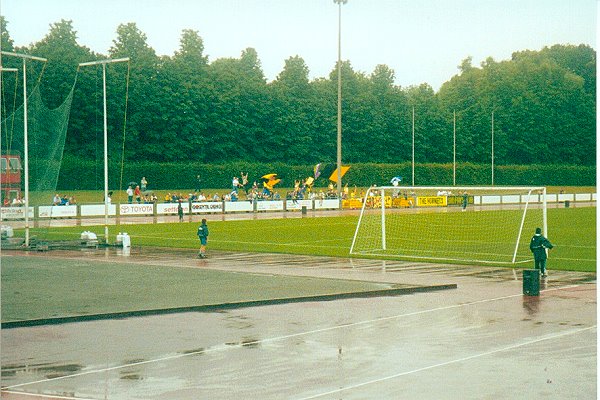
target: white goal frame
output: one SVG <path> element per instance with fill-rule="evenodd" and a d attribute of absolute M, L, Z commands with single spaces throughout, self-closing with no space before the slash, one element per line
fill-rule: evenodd
<path fill-rule="evenodd" d="M 543 234 L 547 237 L 547 192 L 546 187 L 516 186 L 373 186 L 368 189 L 362 201 L 362 206 L 350 249 L 350 255 L 360 255 L 361 252 L 355 252 L 355 247 L 367 205 L 369 197 L 379 198 L 380 208 L 381 242 L 381 250 L 387 250 L 386 225 L 386 201 L 382 201 L 381 192 L 384 198 L 390 196 L 405 197 L 396 195 L 400 193 L 428 192 L 443 191 L 455 193 L 466 192 L 471 196 L 475 193 L 484 193 L 495 196 L 500 192 L 514 192 L 519 193 L 526 199 L 518 204 L 523 210 L 521 219 L 510 264 L 515 264 L 525 221 L 530 201 L 534 193 L 540 196 L 536 202 L 542 206 L 542 217 L 541 226 Z M 498 264 L 507 262 L 501 262 L 481 260 L 471 260 L 415 256 L 411 255 L 407 258 L 455 261 L 473 261 Z M 479 211 L 493 205 L 475 204 Z M 383 255 L 383 257 L 402 257 L 402 255 L 393 256 Z M 417 199 L 413 199 L 413 208 Z M 476 195 L 481 199 L 484 195 Z"/>

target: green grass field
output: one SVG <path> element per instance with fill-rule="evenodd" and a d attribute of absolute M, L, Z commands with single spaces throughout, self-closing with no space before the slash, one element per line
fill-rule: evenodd
<path fill-rule="evenodd" d="M 227 250 L 249 252 L 267 252 L 348 257 L 350 247 L 358 218 L 357 216 L 247 220 L 239 221 L 210 221 L 209 250 Z M 551 251 L 548 263 L 549 269 L 584 271 L 596 271 L 596 207 L 548 209 L 549 238 L 556 247 Z M 119 231 L 129 232 L 134 246 L 146 246 L 180 248 L 197 248 L 199 244 L 196 235 L 197 223 L 179 223 L 127 225 L 111 227 L 111 241 Z M 50 239 L 76 239 L 84 229 L 81 227 L 34 229 L 31 234 Z M 420 214 L 416 216 L 424 226 L 431 225 L 431 218 L 435 218 L 434 214 Z M 462 218 L 480 218 L 483 212 L 461 213 Z M 84 227 L 102 237 L 104 227 Z M 453 231 L 447 232 L 438 227 L 437 235 L 441 237 L 458 234 Z M 492 238 L 497 234 L 493 225 L 484 224 Z M 525 231 L 523 236 L 526 247 L 533 231 Z M 454 251 L 472 251 L 467 247 L 462 248 L 457 245 L 462 240 L 455 240 L 457 246 Z M 512 211 L 496 211 L 489 214 L 500 213 Z M 427 252 L 427 247 L 421 250 Z"/>

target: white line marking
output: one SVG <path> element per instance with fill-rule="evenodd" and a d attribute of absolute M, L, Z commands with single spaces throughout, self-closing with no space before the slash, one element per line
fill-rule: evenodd
<path fill-rule="evenodd" d="M 408 371 L 403 372 L 353 385 L 352 385 L 302 398 L 297 400 L 308 400 L 339 393 L 345 391 L 354 389 L 411 374 L 466 361 L 506 351 L 512 350 L 517 348 L 544 341 L 551 340 L 565 336 L 577 334 L 596 328 L 598 326 L 593 326 L 556 334 L 541 338 L 485 352 L 461 358 Z"/>
<path fill-rule="evenodd" d="M 503 300 L 511 298 L 524 296 L 520 293 L 490 299 L 486 299 L 470 302 L 446 306 L 385 317 L 377 318 L 312 330 L 293 334 L 230 345 L 221 344 L 210 348 L 189 353 L 172 355 L 154 359 L 120 365 L 112 367 L 82 372 L 74 374 L 34 381 L 8 386 L 4 389 L 9 389 L 42 383 L 88 375 L 98 373 L 102 373 L 141 365 L 174 360 L 195 355 L 244 347 L 285 340 L 297 337 L 320 333 L 341 329 L 376 323 L 434 312 Z M 540 292 L 555 291 L 569 289 L 581 286 L 579 285 L 570 285 L 564 287 L 548 289 Z"/>
<path fill-rule="evenodd" d="M 50 399 L 69 400 L 98 400 L 96 399 L 91 399 L 79 397 L 71 397 L 54 395 L 50 395 L 35 393 L 22 392 L 18 391 L 14 391 L 2 390 L 2 393 L 9 394 L 13 394 L 21 396 L 28 396 L 44 398 Z"/>

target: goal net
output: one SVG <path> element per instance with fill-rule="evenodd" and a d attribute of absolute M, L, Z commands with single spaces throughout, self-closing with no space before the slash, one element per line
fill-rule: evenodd
<path fill-rule="evenodd" d="M 367 256 L 445 262 L 512 264 L 530 261 L 532 257 L 529 247 L 529 240 L 538 226 L 547 234 L 546 213 L 546 187 L 411 187 L 387 186 L 370 188 L 366 193 L 349 254 Z"/>

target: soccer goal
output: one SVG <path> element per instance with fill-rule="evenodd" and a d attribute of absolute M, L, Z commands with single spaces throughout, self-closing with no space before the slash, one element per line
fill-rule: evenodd
<path fill-rule="evenodd" d="M 539 226 L 547 236 L 546 187 L 411 187 L 388 186 L 370 188 L 365 196 L 349 254 L 368 256 L 443 262 L 506 264 L 524 263 L 533 259 L 528 245 L 530 237 Z"/>

